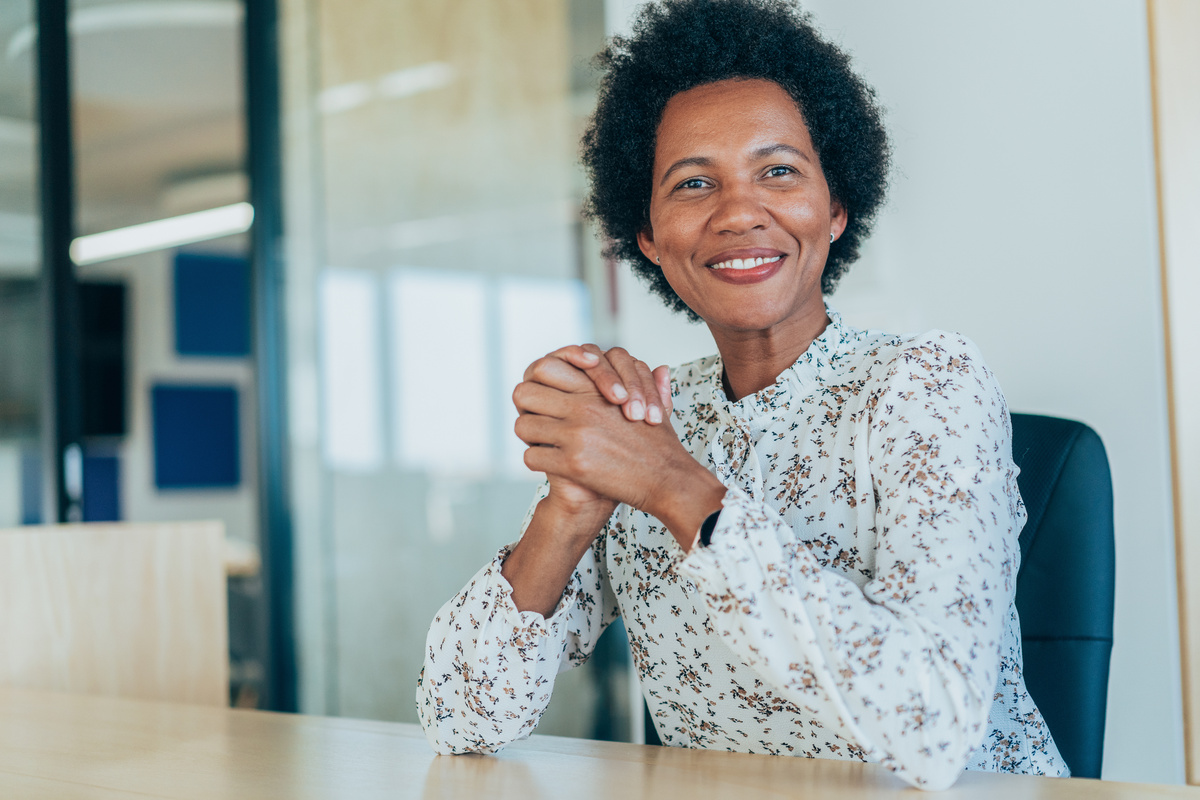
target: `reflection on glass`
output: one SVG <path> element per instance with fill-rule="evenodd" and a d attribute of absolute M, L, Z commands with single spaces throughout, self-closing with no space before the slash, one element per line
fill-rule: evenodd
<path fill-rule="evenodd" d="M 373 275 L 360 271 L 328 270 L 323 274 L 320 285 L 320 342 L 325 366 L 322 383 L 326 459 L 332 468 L 349 471 L 374 471 L 383 464 L 382 382 L 380 371 L 379 286 Z"/>
<path fill-rule="evenodd" d="M 491 429 L 489 415 L 488 300 L 485 277 L 478 274 L 408 270 L 397 270 L 391 278 L 389 316 L 391 320 L 395 459 L 402 468 L 445 474 L 485 475 L 490 465 Z"/>
<path fill-rule="evenodd" d="M 575 158 L 583 117 L 593 105 L 594 81 L 586 62 L 603 42 L 604 4 L 587 0 L 529 0 L 519 3 L 463 3 L 438 0 L 311 0 L 282 4 L 286 117 L 291 125 L 285 138 L 288 255 L 288 347 L 292 410 L 311 408 L 304 386 L 321 386 L 320 434 L 291 440 L 297 560 L 297 608 L 302 710 L 415 722 L 415 682 L 433 614 L 503 545 L 514 540 L 539 477 L 526 469 L 513 427 L 512 391 L 529 362 L 565 344 L 587 340 L 606 324 L 592 310 L 609 308 L 608 287 L 590 281 L 604 266 L 579 217 L 584 182 Z M 539 732 L 590 736 L 614 700 L 607 688 L 625 663 L 597 658 L 587 667 L 563 675 Z"/>
<path fill-rule="evenodd" d="M 588 320 L 590 303 L 586 287 L 577 280 L 530 278 L 506 278 L 501 281 L 499 290 L 502 386 L 513 387 L 522 380 L 523 372 L 533 361 L 563 345 L 590 341 L 590 326 Z M 523 461 L 524 444 L 513 435 L 506 437 L 504 461 L 507 468 L 519 475 L 529 475 Z M 516 414 L 505 394 L 507 430 L 511 431 Z"/>

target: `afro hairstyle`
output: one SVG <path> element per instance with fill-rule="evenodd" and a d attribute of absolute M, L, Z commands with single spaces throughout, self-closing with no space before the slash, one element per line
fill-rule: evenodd
<path fill-rule="evenodd" d="M 675 95 L 697 86 L 729 79 L 765 79 L 777 83 L 794 99 L 805 121 L 832 196 L 848 213 L 848 226 L 831 248 L 820 280 L 823 293 L 831 294 L 851 263 L 855 261 L 886 195 L 891 149 L 874 92 L 851 69 L 849 56 L 819 36 L 809 16 L 783 0 L 663 0 L 643 6 L 628 37 L 615 36 L 595 60 L 603 73 L 596 110 L 582 139 L 582 160 L 589 176 L 590 192 L 584 206 L 584 216 L 596 222 L 608 243 L 605 256 L 626 262 L 670 308 L 698 322 L 699 318 L 671 288 L 661 270 L 640 251 L 636 235 L 648 227 L 657 129 L 667 102 Z"/>

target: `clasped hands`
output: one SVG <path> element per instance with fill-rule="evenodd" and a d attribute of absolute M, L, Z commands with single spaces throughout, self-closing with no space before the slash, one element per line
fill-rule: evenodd
<path fill-rule="evenodd" d="M 683 448 L 670 423 L 672 405 L 668 367 L 653 370 L 620 347 L 605 351 L 591 344 L 562 348 L 530 364 L 512 396 L 519 413 L 515 426 L 516 435 L 529 446 L 523 460 L 531 470 L 547 473 L 550 484 L 550 497 L 561 508 L 605 520 L 620 501 L 658 517 L 681 542 L 690 546 L 693 522 L 700 510 L 711 506 L 725 492 L 717 480 Z"/>

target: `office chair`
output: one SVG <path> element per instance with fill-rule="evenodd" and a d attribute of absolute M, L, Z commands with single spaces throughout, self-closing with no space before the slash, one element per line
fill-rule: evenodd
<path fill-rule="evenodd" d="M 1110 658 L 1113 641 L 1115 558 L 1112 481 L 1105 450 L 1099 436 L 1089 427 L 1076 421 L 1030 414 L 1013 414 L 1013 459 L 1021 470 L 1017 480 L 1029 517 L 1019 539 L 1022 561 L 1017 581 L 1016 602 L 1021 623 L 1025 681 L 1074 777 L 1100 778 Z"/>

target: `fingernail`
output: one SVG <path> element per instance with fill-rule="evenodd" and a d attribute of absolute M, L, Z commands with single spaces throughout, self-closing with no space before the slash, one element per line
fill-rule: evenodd
<path fill-rule="evenodd" d="M 643 420 L 645 416 L 645 407 L 641 401 L 633 401 L 630 405 L 630 414 L 634 420 Z"/>
<path fill-rule="evenodd" d="M 615 397 L 620 401 L 625 400 L 628 396 L 627 392 L 623 386 L 619 384 L 614 384 L 612 390 Z"/>
<path fill-rule="evenodd" d="M 648 410 L 648 418 L 651 423 L 657 424 L 662 422 L 662 411 L 656 406 L 650 406 Z"/>
<path fill-rule="evenodd" d="M 586 351 L 582 353 L 582 359 L 590 363 L 594 363 L 597 362 L 599 357 L 596 354 Z"/>

